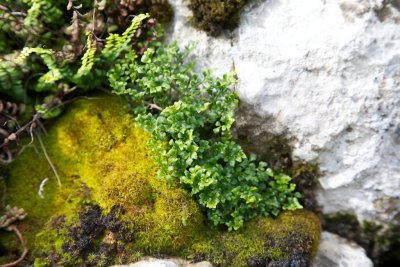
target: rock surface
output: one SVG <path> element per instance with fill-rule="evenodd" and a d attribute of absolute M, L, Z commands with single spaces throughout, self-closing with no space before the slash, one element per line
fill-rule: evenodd
<path fill-rule="evenodd" d="M 357 267 L 361 266 L 366 267 L 373 267 L 373 263 L 366 255 L 365 250 L 354 243 L 347 241 L 347 240 L 336 235 L 328 232 L 323 232 L 321 238 L 319 250 L 317 255 L 315 259 L 312 264 L 313 267 Z"/>
<path fill-rule="evenodd" d="M 190 26 L 191 11 L 187 8 L 188 0 L 170 0 L 176 12 L 168 37 L 183 43 L 194 41 L 198 43 L 198 49 L 194 52 L 200 68 L 206 67 L 216 69 L 216 74 L 228 72 L 235 68 L 240 81 L 237 89 L 242 102 L 251 108 L 238 115 L 238 124 L 259 124 L 261 128 L 253 130 L 255 135 L 267 132 L 287 135 L 291 141 L 295 159 L 309 161 L 319 164 L 322 175 L 320 179 L 321 188 L 317 195 L 325 213 L 346 212 L 355 214 L 359 220 L 376 220 L 380 222 L 400 223 L 400 32 L 400 15 L 398 1 L 368 0 L 313 0 L 305 1 L 283 0 L 257 1 L 246 7 L 242 15 L 241 23 L 237 31 L 218 38 L 210 37 Z M 262 118 L 258 121 L 249 121 L 253 114 Z"/>
<path fill-rule="evenodd" d="M 115 265 L 111 267 L 213 267 L 210 263 L 205 261 L 196 263 L 191 263 L 182 259 L 175 258 L 167 259 L 158 259 L 149 257 L 142 260 L 138 262 L 127 265 Z"/>

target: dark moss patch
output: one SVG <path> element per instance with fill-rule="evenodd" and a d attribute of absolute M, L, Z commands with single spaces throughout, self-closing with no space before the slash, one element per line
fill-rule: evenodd
<path fill-rule="evenodd" d="M 276 134 L 272 133 L 268 130 L 268 126 L 260 125 L 260 121 L 266 121 L 266 119 L 261 117 L 254 112 L 255 107 L 241 101 L 237 114 L 245 114 L 245 117 L 238 117 L 234 129 L 234 137 L 236 142 L 240 144 L 246 154 L 256 154 L 258 159 L 268 163 L 271 168 L 288 174 L 292 177 L 292 181 L 296 184 L 296 189 L 301 193 L 302 198 L 298 201 L 307 209 L 319 214 L 321 213 L 321 209 L 317 202 L 315 192 L 319 185 L 318 180 L 320 176 L 319 169 L 317 165 L 302 161 L 297 161 L 293 160 L 292 153 L 291 140 L 284 134 Z"/>
<path fill-rule="evenodd" d="M 289 144 L 289 140 L 283 135 L 277 135 L 272 133 L 264 132 L 262 135 L 258 136 L 254 140 L 254 136 L 251 132 L 255 129 L 243 127 L 236 132 L 237 136 L 237 140 L 240 144 L 244 150 L 247 155 L 253 153 L 257 155 L 259 159 L 269 163 L 269 164 L 273 169 L 280 170 L 288 171 L 293 164 L 291 154 L 292 156 L 292 150 Z"/>
<path fill-rule="evenodd" d="M 391 8 L 396 8 L 394 9 L 400 10 L 400 0 L 383 0 L 382 5 L 380 8 L 376 8 L 374 11 L 376 15 L 379 19 L 382 22 L 390 18 L 393 14 Z"/>
<path fill-rule="evenodd" d="M 117 0 L 108 0 L 104 13 L 112 20 L 107 22 L 108 24 L 117 25 L 121 29 L 125 29 L 129 26 L 130 22 L 129 16 L 134 15 L 145 13 L 149 13 L 152 17 L 157 19 L 160 23 L 164 24 L 170 22 L 172 18 L 173 14 L 173 9 L 168 0 L 127 0 L 123 1 Z"/>
<path fill-rule="evenodd" d="M 400 226 L 392 225 L 386 226 L 379 225 L 373 222 L 365 221 L 361 224 L 358 221 L 354 215 L 342 213 L 336 213 L 338 214 L 324 216 L 323 224 L 323 228 L 328 231 L 339 235 L 355 242 L 364 248 L 376 267 L 394 266 L 398 266 L 400 262 L 400 256 L 398 252 L 400 251 Z"/>
<path fill-rule="evenodd" d="M 337 213 L 333 215 L 325 215 L 323 221 L 324 229 L 330 232 L 335 233 L 349 240 L 354 240 L 359 242 L 361 239 L 361 235 L 362 231 L 361 226 L 355 216 L 350 214 L 344 213 Z"/>
<path fill-rule="evenodd" d="M 304 208 L 311 210 L 317 214 L 321 214 L 321 208 L 318 203 L 316 197 L 315 192 L 319 185 L 318 179 L 320 176 L 318 166 L 304 162 L 295 162 L 289 170 L 289 173 L 297 187 L 297 189 L 302 195 L 300 202 Z"/>
<path fill-rule="evenodd" d="M 213 36 L 217 36 L 224 30 L 232 30 L 236 28 L 239 24 L 240 20 L 240 14 L 242 10 L 245 5 L 250 0 L 218 0 L 214 1 L 204 0 L 191 0 L 189 6 L 193 13 L 193 21 L 194 26 L 207 32 Z"/>
<path fill-rule="evenodd" d="M 103 216 L 100 206 L 93 204 L 89 204 L 82 207 L 81 211 L 79 213 L 79 223 L 68 226 L 64 226 L 68 229 L 68 233 L 66 236 L 66 240 L 61 247 L 65 253 L 81 260 L 81 264 L 85 266 L 108 266 L 112 264 L 118 249 L 116 241 L 117 239 L 115 235 L 122 232 L 120 227 L 121 223 L 117 216 L 118 207 L 113 208 L 109 214 Z M 119 235 L 120 239 L 123 235 Z"/>

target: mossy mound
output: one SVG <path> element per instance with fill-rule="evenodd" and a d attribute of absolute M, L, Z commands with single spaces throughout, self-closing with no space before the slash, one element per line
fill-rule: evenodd
<path fill-rule="evenodd" d="M 134 121 L 125 108 L 126 103 L 118 97 L 80 101 L 74 104 L 68 112 L 57 120 L 46 136 L 41 137 L 50 159 L 59 173 L 62 186 L 58 187 L 55 177 L 38 143 L 26 148 L 20 157 L 9 167 L 6 179 L 8 204 L 26 209 L 29 217 L 17 224 L 25 238 L 30 251 L 29 259 L 35 262 L 35 266 L 106 266 L 110 264 L 132 262 L 144 255 L 163 255 L 178 256 L 195 260 L 208 260 L 216 266 L 264 266 L 273 261 L 279 267 L 292 262 L 306 266 L 308 259 L 316 253 L 320 232 L 319 220 L 314 214 L 305 210 L 282 213 L 277 219 L 263 218 L 252 221 L 239 231 L 231 232 L 211 226 L 197 204 L 183 188 L 173 182 L 167 182 L 157 178 L 157 167 L 151 159 L 152 154 L 147 145 L 149 135 L 135 125 Z M 12 234 L 1 232 L 0 251 L 8 251 L 7 255 L 18 255 L 19 245 Z M 38 194 L 39 186 L 45 178 L 49 178 L 42 193 L 43 199 Z M 11 259 L 0 255 L 0 263 Z"/>
<path fill-rule="evenodd" d="M 209 33 L 213 36 L 218 36 L 222 30 L 226 29 L 231 30 L 235 29 L 239 25 L 240 17 L 240 13 L 244 6 L 249 0 L 223 0 L 225 1 L 218 0 L 214 1 L 204 0 L 191 0 L 189 6 L 193 13 L 193 21 L 194 26 L 205 31 Z"/>

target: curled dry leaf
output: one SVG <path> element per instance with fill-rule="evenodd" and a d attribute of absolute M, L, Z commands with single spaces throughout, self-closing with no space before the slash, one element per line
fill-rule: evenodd
<path fill-rule="evenodd" d="M 27 213 L 25 213 L 24 209 L 16 207 L 11 208 L 8 204 L 5 209 L 5 213 L 0 218 L 0 229 L 3 228 L 8 229 L 9 226 L 16 221 L 21 220 L 23 220 L 27 215 Z"/>

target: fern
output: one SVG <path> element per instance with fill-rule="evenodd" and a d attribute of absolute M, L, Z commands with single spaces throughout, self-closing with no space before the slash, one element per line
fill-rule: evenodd
<path fill-rule="evenodd" d="M 83 56 L 82 59 L 82 64 L 77 73 L 75 78 L 79 78 L 83 76 L 88 74 L 92 69 L 93 68 L 96 50 L 96 48 L 93 42 L 93 38 L 91 34 L 89 34 L 87 40 L 87 50 Z"/>
<path fill-rule="evenodd" d="M 54 58 L 54 51 L 47 49 L 37 47 L 35 48 L 31 48 L 25 47 L 22 51 L 20 57 L 16 61 L 17 64 L 23 64 L 26 59 L 32 54 L 34 53 L 38 55 L 42 58 L 44 63 L 49 70 L 49 71 L 40 77 L 37 84 L 35 88 L 36 91 L 40 92 L 49 90 L 51 87 L 55 86 L 55 83 L 61 79 L 63 75 L 62 76 L 62 71 L 58 66 L 56 61 Z"/>
<path fill-rule="evenodd" d="M 77 86 L 84 90 L 95 88 L 104 82 L 104 77 L 109 77 L 113 85 L 120 84 L 122 90 L 124 81 L 120 79 L 113 81 L 110 77 L 115 76 L 120 66 L 129 66 L 136 58 L 136 54 L 130 44 L 132 41 L 136 31 L 143 20 L 150 16 L 147 14 L 142 14 L 135 17 L 132 21 L 130 26 L 122 35 L 114 34 L 107 38 L 105 47 L 101 53 L 96 54 L 97 51 L 91 34 L 88 35 L 87 42 L 87 49 L 81 60 L 81 66 L 77 70 L 75 64 L 64 60 L 56 59 L 56 52 L 51 49 L 39 47 L 25 47 L 20 53 L 18 57 L 8 61 L 4 60 L 0 62 L 0 91 L 16 99 L 21 100 L 25 99 L 27 90 L 34 90 L 38 92 L 51 92 L 56 91 L 60 83 L 64 83 L 65 86 L 70 87 Z M 48 71 L 40 76 L 36 83 L 30 83 L 28 88 L 24 88 L 22 81 L 25 74 L 36 67 L 36 64 L 28 64 L 27 60 L 33 53 L 41 58 Z M 127 52 L 124 57 L 119 58 L 123 51 Z M 99 67 L 93 68 L 97 63 Z M 36 5 L 40 5 L 38 1 Z M 127 71 L 124 67 L 123 71 Z"/>
<path fill-rule="evenodd" d="M 24 21 L 25 27 L 28 30 L 32 29 L 38 33 L 44 30 L 44 24 L 51 27 L 59 25 L 63 22 L 63 13 L 62 9 L 65 6 L 61 3 L 53 0 L 24 0 L 30 7 L 27 12 L 27 15 Z"/>
<path fill-rule="evenodd" d="M 111 34 L 107 39 L 106 45 L 101 54 L 107 59 L 115 59 L 119 56 L 121 52 L 126 50 L 129 46 L 129 45 L 133 38 L 142 21 L 151 16 L 148 14 L 140 14 L 133 19 L 131 24 L 127 30 L 121 35 L 117 34 Z"/>
<path fill-rule="evenodd" d="M 20 102 L 25 102 L 27 99 L 24 87 L 22 82 L 23 80 L 23 75 L 22 71 L 15 63 L 10 60 L 4 60 L 0 59 L 0 92 Z"/>
<path fill-rule="evenodd" d="M 181 183 L 198 201 L 206 209 L 209 219 L 217 225 L 224 224 L 231 230 L 241 228 L 246 221 L 258 216 L 277 216 L 282 209 L 297 209 L 302 207 L 297 200 L 301 196 L 294 191 L 296 186 L 290 182 L 291 178 L 281 173 L 275 173 L 263 162 L 257 164 L 254 156 L 247 157 L 240 146 L 233 141 L 230 129 L 234 121 L 234 115 L 238 102 L 236 94 L 229 89 L 235 81 L 231 75 L 225 75 L 221 78 L 214 79 L 209 71 L 205 71 L 200 77 L 193 70 L 193 64 L 185 64 L 186 53 L 180 52 L 176 44 L 174 45 L 147 50 L 139 61 L 134 59 L 133 51 L 128 51 L 109 73 L 109 80 L 114 93 L 129 95 L 135 104 L 136 121 L 152 135 L 151 146 L 155 154 L 155 160 L 160 166 L 159 174 L 160 178 L 169 180 L 173 179 Z"/>
<path fill-rule="evenodd" d="M 41 14 L 41 8 L 43 4 L 40 1 L 36 0 L 32 0 L 32 4 L 27 13 L 27 15 L 24 21 L 24 27 L 27 29 L 38 29 L 42 27 L 41 23 L 39 20 L 39 18 Z"/>

